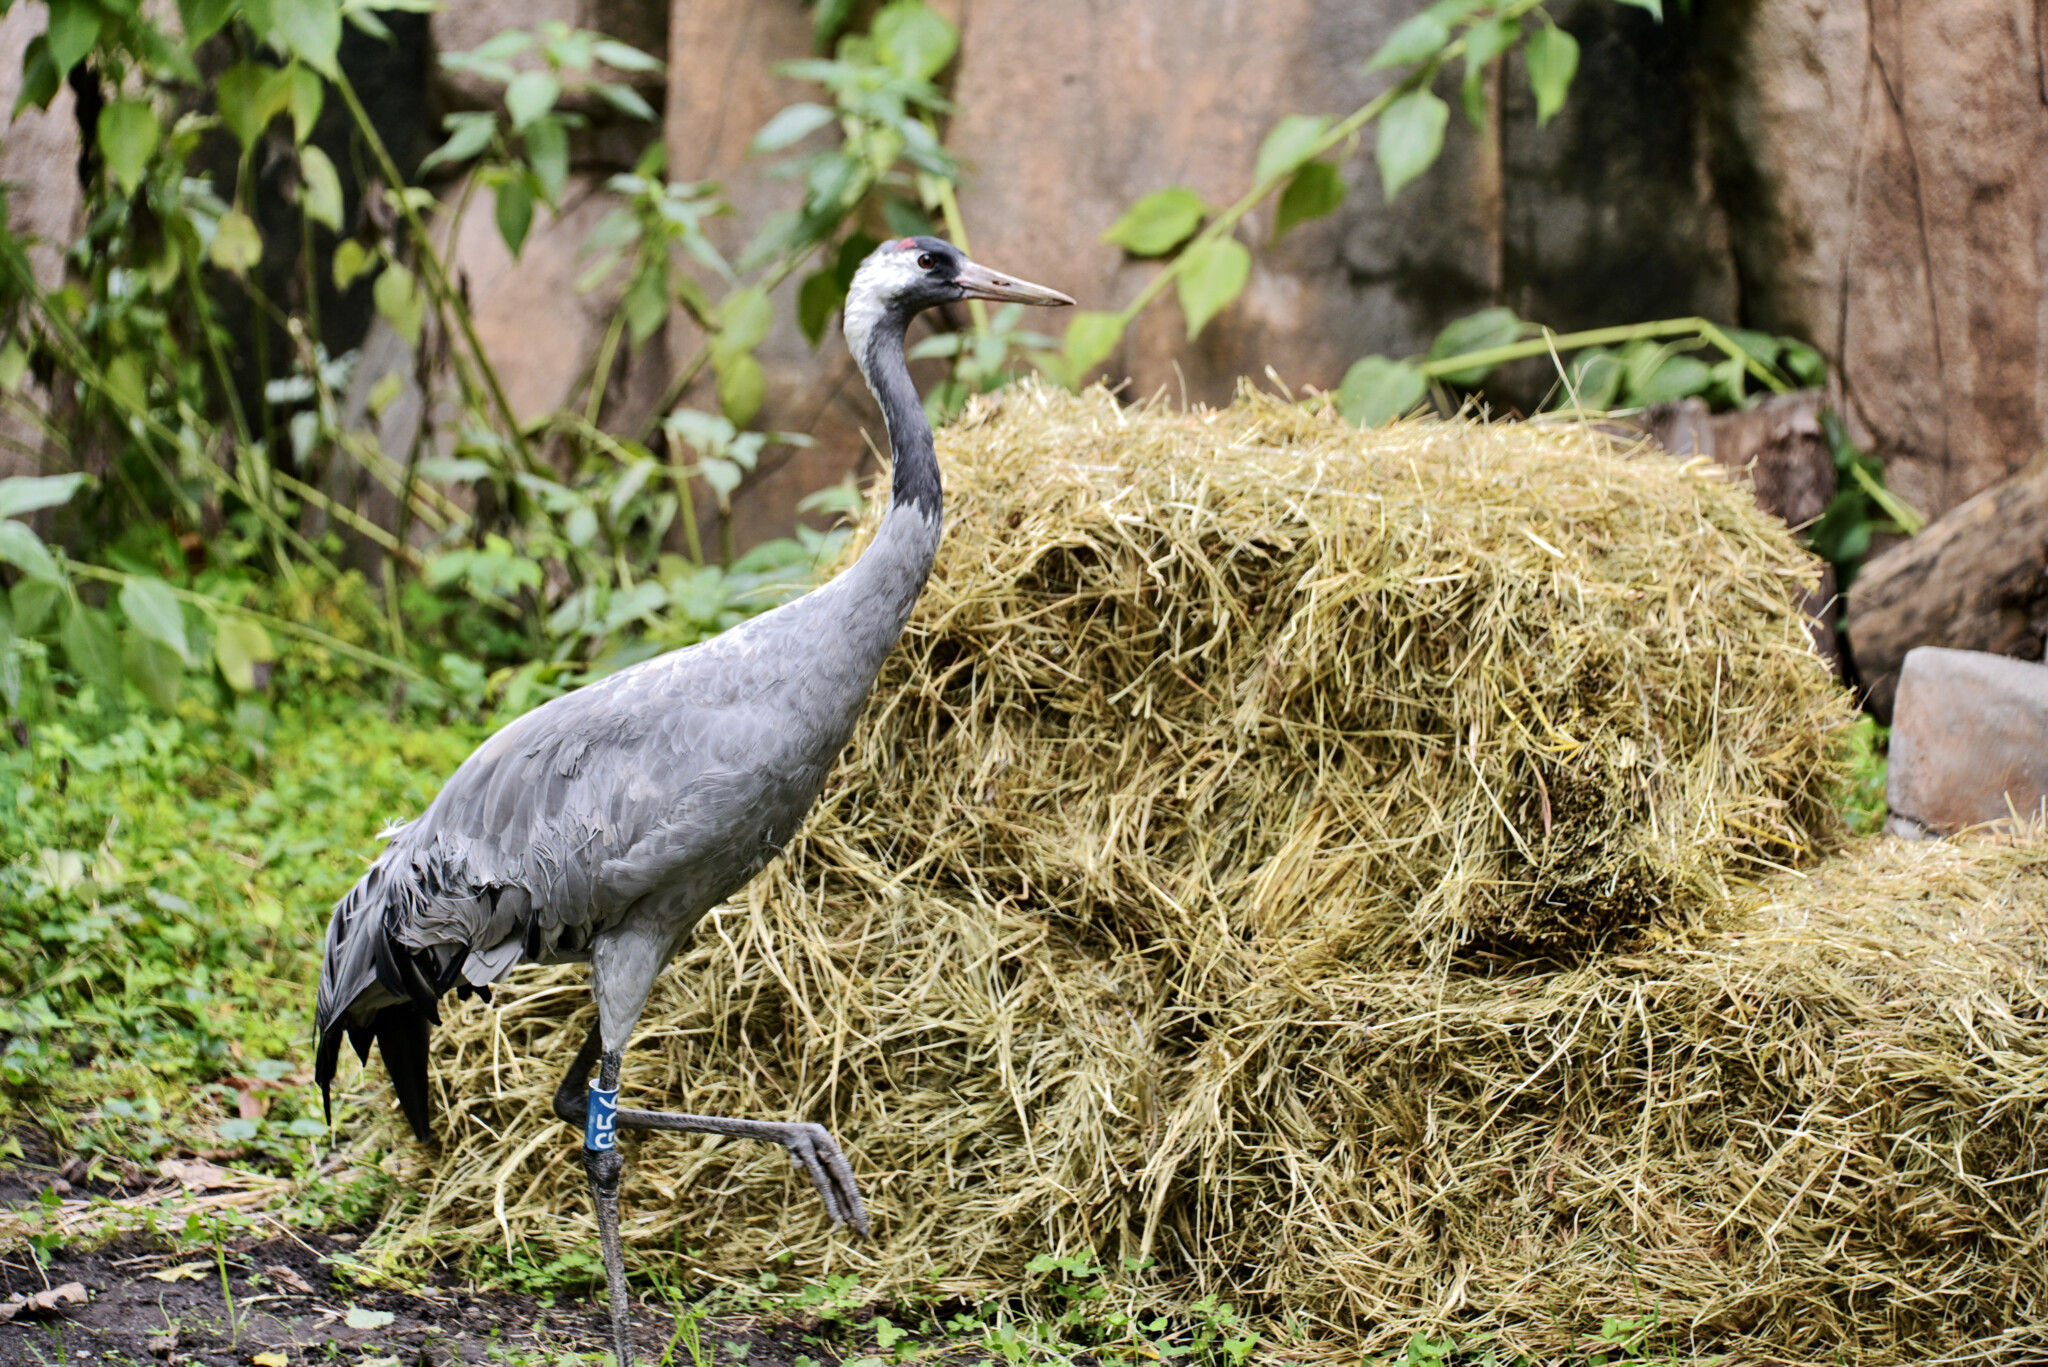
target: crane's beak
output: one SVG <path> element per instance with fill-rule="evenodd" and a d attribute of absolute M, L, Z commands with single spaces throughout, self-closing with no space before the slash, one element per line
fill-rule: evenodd
<path fill-rule="evenodd" d="M 1072 298 L 1058 291 L 997 273 L 970 261 L 959 270 L 954 282 L 963 290 L 963 297 L 1046 306 L 1069 306 L 1075 303 Z"/>

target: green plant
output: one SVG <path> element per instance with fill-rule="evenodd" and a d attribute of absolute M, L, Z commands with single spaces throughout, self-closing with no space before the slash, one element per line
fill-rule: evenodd
<path fill-rule="evenodd" d="M 1848 783 L 1839 801 L 1848 829 L 1856 835 L 1874 834 L 1882 828 L 1888 814 L 1887 793 L 1889 728 L 1878 724 L 1875 718 L 1864 713 L 1848 735 L 1850 759 Z"/>
<path fill-rule="evenodd" d="M 1836 591 L 1845 593 L 1868 554 L 1875 534 L 1915 535 L 1925 526 L 1925 518 L 1885 486 L 1882 464 L 1853 443 L 1839 414 L 1831 409 L 1822 413 L 1822 429 L 1837 471 L 1837 492 L 1808 535 L 1815 552 L 1836 566 Z"/>
<path fill-rule="evenodd" d="M 1171 288 L 1180 303 L 1191 342 L 1242 290 L 1250 278 L 1251 252 L 1234 234 L 1245 215 L 1276 194 L 1275 239 L 1300 223 L 1335 212 L 1347 194 L 1340 168 L 1368 124 L 1378 124 L 1374 149 L 1387 199 L 1433 164 L 1442 147 L 1450 108 L 1428 88 L 1440 69 L 1462 58 L 1466 74 L 1460 89 L 1468 116 L 1481 123 L 1488 97 L 1484 72 L 1518 46 L 1525 47 L 1540 118 L 1547 121 L 1561 105 L 1578 65 L 1577 41 L 1551 21 L 1536 0 L 1439 0 L 1397 28 L 1364 69 L 1410 68 L 1394 86 L 1339 120 L 1323 114 L 1289 114 L 1268 132 L 1256 156 L 1251 186 L 1230 205 L 1210 206 L 1188 186 L 1169 186 L 1142 198 L 1103 235 L 1132 256 L 1163 260 L 1162 269 L 1118 312 L 1081 311 L 1067 325 L 1060 355 L 1047 369 L 1066 383 L 1075 384 L 1113 351 L 1132 322 Z M 1657 0 L 1617 0 L 1656 11 Z"/>

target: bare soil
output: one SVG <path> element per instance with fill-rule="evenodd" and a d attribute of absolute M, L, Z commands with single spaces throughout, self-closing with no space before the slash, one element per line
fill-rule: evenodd
<path fill-rule="evenodd" d="M 345 1233 L 255 1240 L 227 1250 L 233 1321 L 211 1251 L 175 1250 L 136 1237 L 123 1238 L 90 1253 L 56 1253 L 45 1270 L 23 1248 L 0 1252 L 0 1300 L 52 1286 L 81 1282 L 90 1297 L 87 1304 L 0 1326 L 0 1367 L 92 1362 L 191 1364 L 195 1367 L 247 1367 L 261 1354 L 282 1353 L 287 1362 L 382 1363 L 386 1367 L 442 1367 L 454 1363 L 558 1362 L 572 1354 L 603 1353 L 611 1346 L 602 1300 L 569 1294 L 549 1305 L 534 1297 L 476 1294 L 449 1284 L 403 1293 L 354 1287 L 326 1259 L 350 1250 L 355 1236 Z M 806 1340 L 807 1326 L 706 1320 L 698 1327 L 708 1359 L 757 1367 L 786 1367 L 804 1353 L 829 1364 L 839 1353 Z M 662 1309 L 636 1307 L 637 1344 L 644 1362 L 659 1361 L 669 1346 L 675 1325 Z M 389 1313 L 391 1319 L 375 1328 L 350 1328 L 350 1309 Z M 673 1361 L 688 1363 L 691 1357 L 678 1346 Z"/>

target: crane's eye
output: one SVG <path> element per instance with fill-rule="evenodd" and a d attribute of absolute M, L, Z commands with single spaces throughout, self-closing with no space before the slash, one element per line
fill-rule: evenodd
<path fill-rule="evenodd" d="M 916 263 L 919 269 L 926 270 L 932 269 L 934 264 L 934 257 L 929 253 L 922 253 L 917 259 Z"/>

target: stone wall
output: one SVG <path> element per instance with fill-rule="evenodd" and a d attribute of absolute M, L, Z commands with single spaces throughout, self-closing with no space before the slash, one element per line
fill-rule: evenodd
<path fill-rule="evenodd" d="M 1562 328 L 1694 313 L 1733 316 L 1738 296 L 1726 225 L 1707 172 L 1707 125 L 1691 74 L 1698 40 L 1689 21 L 1674 13 L 1665 25 L 1610 0 L 1566 0 L 1552 9 L 1583 44 L 1580 81 L 1563 115 L 1539 130 L 1518 59 L 1504 77 L 1503 115 L 1482 131 L 1454 116 L 1442 161 L 1387 206 L 1369 151 L 1345 164 L 1350 192 L 1342 210 L 1271 245 L 1271 207 L 1252 214 L 1239 229 L 1256 262 L 1247 291 L 1190 346 L 1176 305 L 1155 305 L 1098 373 L 1131 381 L 1132 391 L 1224 400 L 1239 377 L 1275 369 L 1289 384 L 1333 387 L 1359 355 L 1421 351 L 1446 321 L 1497 302 Z M 1247 186 L 1259 141 L 1288 112 L 1348 113 L 1390 82 L 1360 69 L 1395 25 L 1419 7 L 1410 0 L 1203 0 L 1085 0 L 1032 4 L 953 0 L 938 6 L 961 26 L 962 50 L 946 77 L 958 109 L 945 138 L 969 169 L 961 206 L 976 257 L 1074 294 L 1084 308 L 1119 308 L 1158 270 L 1101 242 L 1101 234 L 1138 196 L 1172 184 L 1189 184 L 1212 203 L 1229 203 Z M 815 92 L 769 72 L 770 63 L 810 53 L 809 11 L 796 0 L 674 0 L 667 118 L 672 175 L 724 182 L 741 212 L 718 229 L 734 248 L 796 192 L 787 182 L 765 181 L 744 154 L 751 136 L 778 108 Z M 879 443 L 880 425 L 836 334 L 814 355 L 784 307 L 763 356 L 772 380 L 763 425 L 814 432 L 820 443 L 768 470 L 735 500 L 741 541 L 786 528 L 794 498 L 867 461 L 863 432 Z M 1530 366 L 1512 378 L 1506 399 L 1529 404 L 1548 388 L 1550 372 Z"/>
<path fill-rule="evenodd" d="M 1518 61 L 1502 74 L 1500 117 L 1480 131 L 1454 116 L 1442 163 L 1386 206 L 1368 149 L 1345 164 L 1351 194 L 1340 212 L 1270 244 L 1270 213 L 1255 213 L 1240 230 L 1256 261 L 1250 288 L 1191 346 L 1171 300 L 1150 311 L 1100 373 L 1195 399 L 1223 399 L 1238 376 L 1273 369 L 1293 385 L 1333 386 L 1359 354 L 1417 352 L 1446 320 L 1494 302 L 1563 329 L 1695 312 L 1810 339 L 1834 362 L 1851 423 L 1887 458 L 1892 484 L 1928 513 L 1939 513 L 2027 463 L 2048 429 L 2042 168 L 2048 167 L 2047 6 L 2016 0 L 1721 0 L 1664 22 L 1609 0 L 1561 0 L 1550 8 L 1583 44 L 1582 70 L 1562 116 L 1538 129 Z M 976 254 L 1108 309 L 1126 302 L 1157 269 L 1100 243 L 1100 233 L 1140 194 L 1180 182 L 1221 203 L 1244 187 L 1259 139 L 1286 112 L 1348 112 L 1387 82 L 1360 64 L 1421 0 L 936 0 L 963 31 L 962 51 L 944 78 L 958 107 L 946 138 L 970 168 L 961 203 Z M 436 18 L 436 44 L 463 47 L 504 26 L 558 18 L 670 49 L 665 123 L 673 176 L 723 181 L 740 212 L 717 229 L 733 250 L 796 191 L 745 158 L 751 135 L 778 108 L 815 91 L 771 72 L 773 61 L 810 54 L 810 9 L 798 0 L 476 0 Z M 864 464 L 878 424 L 835 337 L 814 354 L 797 332 L 786 296 L 763 354 L 771 376 L 765 425 L 816 433 L 817 447 L 774 453 L 737 502 L 742 543 L 785 530 L 800 495 Z M 51 113 L 27 112 L 0 136 L 0 166 L 14 226 L 62 237 L 78 211 L 68 90 Z M 11 106 L 22 46 L 44 19 L 42 5 L 18 4 L 0 23 L 0 94 Z M 1539 400 L 1552 376 L 1529 363 L 1493 391 L 1510 406 Z M 600 135 L 578 157 L 592 172 L 623 159 Z M 696 341 L 679 320 L 667 355 L 688 357 Z M 441 88 L 444 105 L 477 99 L 457 83 Z"/>
<path fill-rule="evenodd" d="M 1888 482 L 1931 515 L 1948 509 L 2026 465 L 2048 435 L 2048 295 L 2043 294 L 2044 171 L 2048 171 L 2048 72 L 2042 57 L 2048 7 L 2020 0 L 1734 0 L 1701 7 L 1704 87 L 1714 91 L 1714 167 L 1731 221 L 1745 323 L 1807 336 L 1837 365 L 1850 414 L 1886 458 Z"/>

